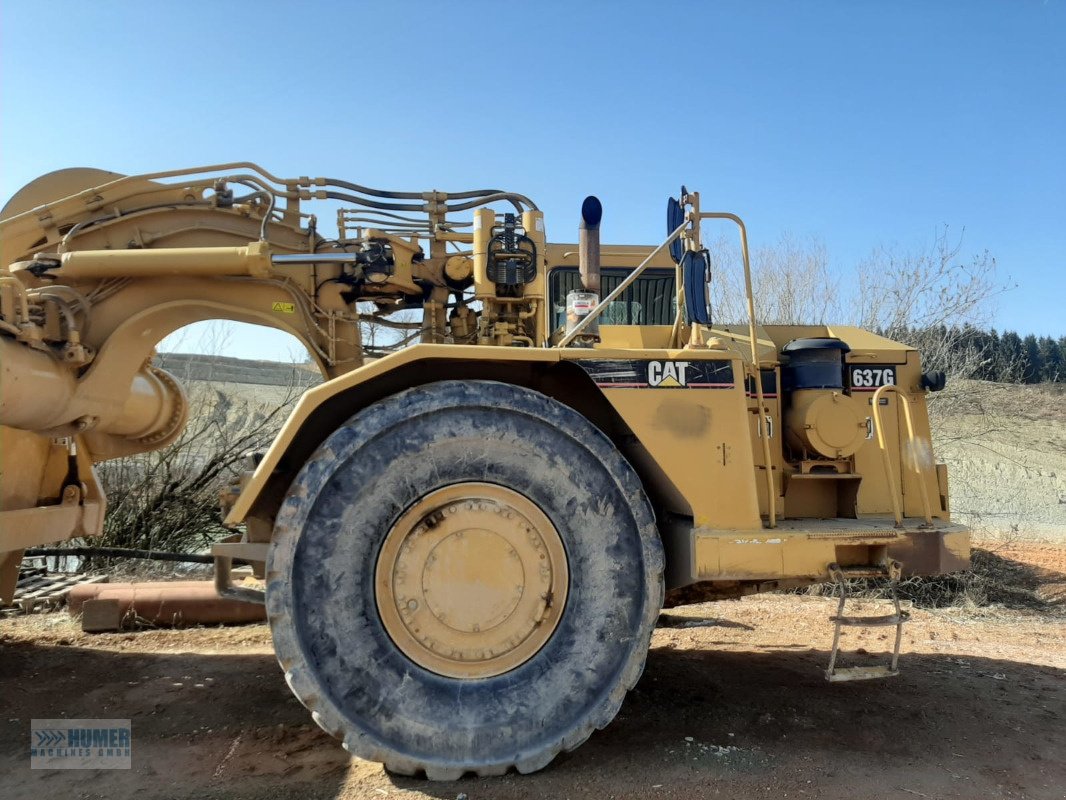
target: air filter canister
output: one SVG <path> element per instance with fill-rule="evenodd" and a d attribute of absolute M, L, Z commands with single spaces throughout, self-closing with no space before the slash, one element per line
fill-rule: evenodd
<path fill-rule="evenodd" d="M 850 351 L 849 346 L 838 338 L 797 338 L 781 348 L 789 363 L 782 366 L 782 386 L 787 395 L 788 406 L 785 415 L 785 438 L 794 450 L 833 459 L 848 458 L 859 449 L 866 438 L 867 423 L 863 408 L 851 396 L 844 393 L 844 354 Z"/>

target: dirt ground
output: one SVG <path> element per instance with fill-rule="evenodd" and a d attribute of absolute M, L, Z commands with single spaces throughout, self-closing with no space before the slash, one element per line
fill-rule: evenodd
<path fill-rule="evenodd" d="M 804 596 L 768 596 L 671 610 L 656 631 L 644 676 L 612 724 L 538 774 L 437 784 L 389 775 L 377 764 L 354 760 L 315 726 L 284 684 L 265 626 L 87 635 L 64 613 L 0 620 L 0 796 L 7 799 L 67 797 L 208 798 L 580 798 L 1063 798 L 1066 789 L 1066 547 L 1020 543 L 1000 553 L 1028 564 L 1050 604 L 1040 611 L 1002 608 L 916 610 L 905 635 L 901 677 L 887 681 L 830 685 L 821 678 L 830 639 L 831 600 Z M 132 718 L 134 769 L 127 771 L 30 771 L 28 756 L 30 719 L 65 717 Z M 887 645 L 885 629 L 854 633 L 846 642 L 862 662 Z"/>

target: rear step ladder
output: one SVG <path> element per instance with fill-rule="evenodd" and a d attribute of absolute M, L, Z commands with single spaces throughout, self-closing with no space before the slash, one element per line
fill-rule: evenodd
<path fill-rule="evenodd" d="M 829 619 L 835 623 L 833 644 L 828 667 L 824 673 L 829 682 L 838 682 L 893 677 L 899 674 L 898 665 L 903 625 L 909 618 L 909 613 L 901 609 L 896 587 L 901 573 L 901 564 L 897 561 L 887 560 L 881 565 L 844 566 L 834 563 L 829 566 L 829 573 L 836 585 L 839 601 L 836 615 Z M 896 630 L 894 645 L 890 664 L 860 667 L 837 668 L 836 664 L 839 653 L 841 633 L 844 626 L 865 627 L 895 626 Z M 847 579 L 876 577 L 888 579 L 895 613 L 879 616 L 848 616 L 844 614 L 847 599 Z"/>

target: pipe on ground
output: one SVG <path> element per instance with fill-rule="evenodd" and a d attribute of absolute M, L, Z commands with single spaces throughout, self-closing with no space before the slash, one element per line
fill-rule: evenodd
<path fill-rule="evenodd" d="M 72 588 L 68 596 L 68 606 L 71 614 L 80 614 L 85 603 L 94 600 L 115 601 L 122 619 L 135 615 L 139 619 L 158 625 L 173 626 L 232 624 L 262 621 L 266 619 L 265 606 L 257 604 L 219 597 L 212 581 L 181 581 L 171 582 L 89 584 Z"/>

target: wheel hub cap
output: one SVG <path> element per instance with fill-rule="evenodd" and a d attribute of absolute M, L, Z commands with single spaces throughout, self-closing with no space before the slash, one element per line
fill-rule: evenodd
<path fill-rule="evenodd" d="M 377 564 L 375 585 L 379 613 L 391 638 L 408 658 L 425 668 L 444 676 L 467 678 L 492 676 L 509 671 L 529 659 L 548 641 L 557 624 L 566 599 L 568 572 L 565 551 L 555 527 L 536 505 L 517 492 L 493 484 L 469 483 L 439 489 L 425 496 L 399 518 L 387 535 Z"/>

